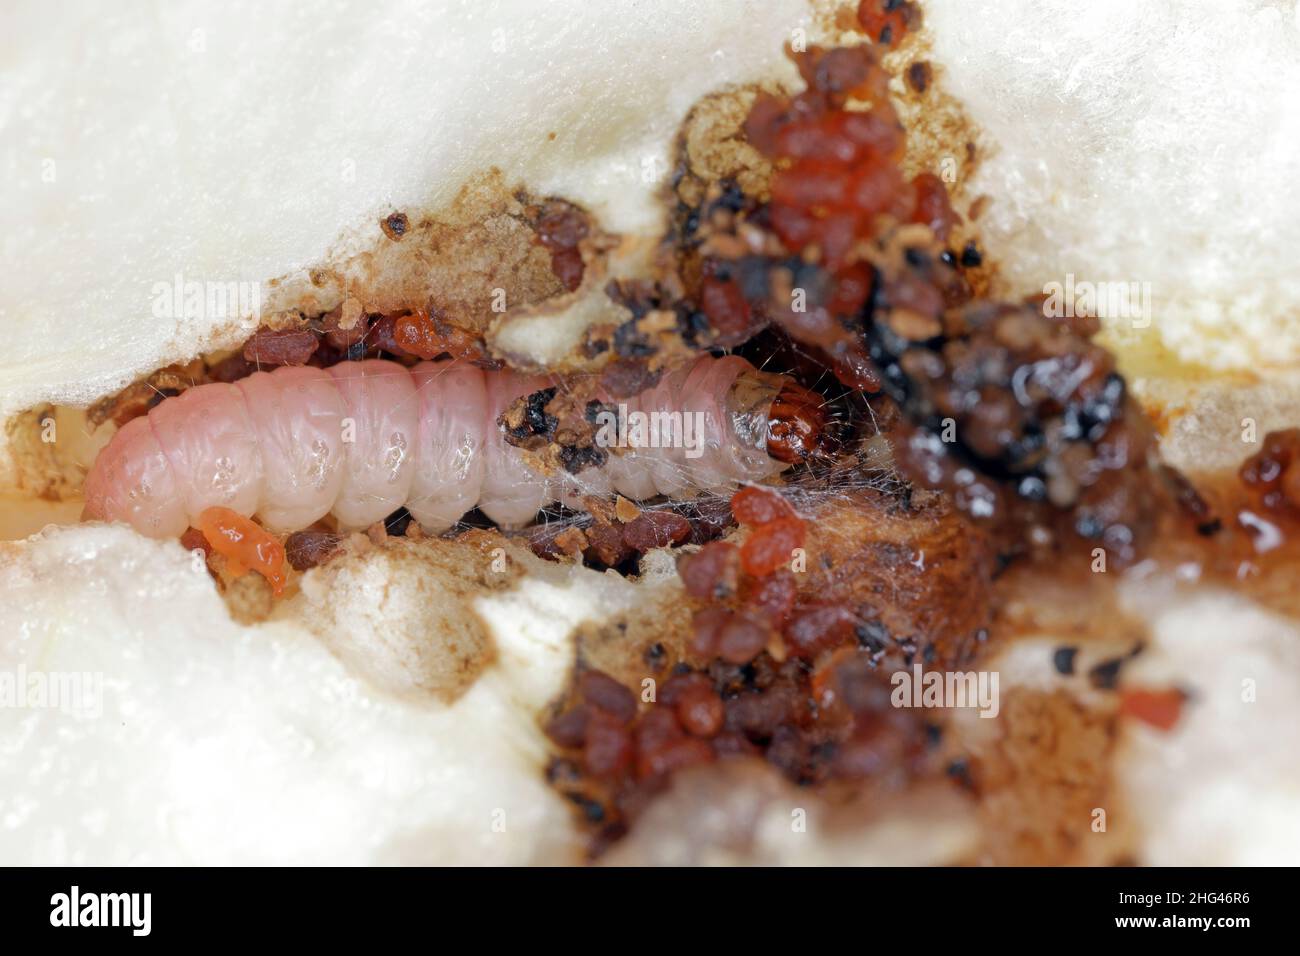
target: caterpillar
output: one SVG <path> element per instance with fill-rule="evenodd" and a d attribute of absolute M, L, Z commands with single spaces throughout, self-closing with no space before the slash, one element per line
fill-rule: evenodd
<path fill-rule="evenodd" d="M 145 415 L 127 422 L 97 456 L 86 479 L 83 520 L 120 521 L 151 538 L 180 536 L 209 509 L 220 508 L 255 519 L 270 533 L 299 531 L 331 513 L 342 530 L 363 529 L 404 506 L 427 533 L 443 532 L 476 507 L 502 527 L 522 527 L 555 500 L 572 505 L 584 496 L 617 493 L 634 500 L 722 489 L 767 478 L 806 456 L 819 438 L 821 398 L 782 376 L 760 372 L 742 358 L 704 356 L 664 373 L 656 386 L 615 404 L 621 424 L 608 435 L 632 447 L 610 448 L 606 460 L 573 473 L 541 474 L 506 437 L 501 413 L 517 399 L 555 385 L 559 380 L 507 370 L 484 370 L 458 358 L 422 362 L 410 367 L 377 358 L 325 367 L 289 366 L 255 373 L 234 383 L 206 383 L 161 401 Z M 637 414 L 664 422 L 684 421 L 686 441 L 626 442 L 626 419 Z"/>

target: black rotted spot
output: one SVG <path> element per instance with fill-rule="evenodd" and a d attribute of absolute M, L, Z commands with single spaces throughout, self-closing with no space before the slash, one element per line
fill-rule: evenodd
<path fill-rule="evenodd" d="M 667 656 L 667 651 L 663 644 L 659 642 L 655 642 L 645 649 L 643 656 L 643 660 L 652 670 L 657 671 L 662 668 Z"/>
<path fill-rule="evenodd" d="M 1093 667 L 1088 674 L 1089 680 L 1094 688 L 1106 690 L 1114 689 L 1117 685 L 1121 668 L 1124 662 L 1124 658 L 1114 658 L 1102 662 Z"/>
<path fill-rule="evenodd" d="M 880 653 L 886 649 L 889 636 L 887 628 L 880 621 L 868 621 L 859 625 L 856 629 L 856 636 L 860 645 L 873 653 Z"/>
<path fill-rule="evenodd" d="M 407 215 L 401 212 L 393 212 L 381 224 L 382 229 L 389 239 L 396 241 L 400 240 L 409 230 L 409 221 Z"/>
<path fill-rule="evenodd" d="M 636 320 L 634 319 L 623 323 L 616 328 L 613 339 L 616 352 L 620 355 L 626 357 L 647 357 L 655 354 L 655 349 L 638 329 Z"/>
<path fill-rule="evenodd" d="M 1099 393 L 1081 406 L 1067 408 L 1066 413 L 1067 432 L 1074 432 L 1066 437 L 1084 437 L 1093 442 L 1100 441 L 1109 425 L 1122 415 L 1126 394 L 1126 386 L 1122 377 L 1115 372 L 1108 376 Z"/>
<path fill-rule="evenodd" d="M 567 798 L 578 807 L 589 822 L 600 823 L 605 819 L 606 812 L 602 804 L 580 793 L 567 793 Z"/>
<path fill-rule="evenodd" d="M 698 209 L 692 209 L 686 216 L 683 222 L 682 229 L 684 237 L 690 237 L 698 230 L 700 223 L 700 214 Z"/>
<path fill-rule="evenodd" d="M 737 265 L 737 281 L 742 293 L 748 302 L 757 302 L 765 300 L 769 295 L 771 262 L 757 256 L 747 256 L 740 259 Z"/>
<path fill-rule="evenodd" d="M 906 74 L 909 86 L 917 93 L 923 93 L 929 88 L 932 78 L 932 69 L 929 63 L 922 61 L 916 61 L 909 65 Z"/>
<path fill-rule="evenodd" d="M 149 400 L 147 407 L 151 409 L 155 407 L 165 399 L 170 397 L 174 397 L 180 394 L 179 390 L 171 388 L 165 388 L 163 389 L 155 389 L 154 393 Z"/>
<path fill-rule="evenodd" d="M 700 311 L 687 308 L 678 309 L 677 318 L 677 323 L 679 331 L 685 341 L 692 345 L 701 344 L 711 327 L 707 315 Z"/>
<path fill-rule="evenodd" d="M 533 392 L 528 398 L 525 421 L 529 429 L 535 434 L 541 434 L 550 435 L 558 425 L 558 419 L 554 416 L 547 414 L 545 408 L 555 396 L 557 389 L 554 387 Z"/>
<path fill-rule="evenodd" d="M 556 395 L 557 389 L 553 387 L 534 391 L 526 397 L 522 421 L 517 427 L 507 428 L 507 435 L 517 443 L 535 437 L 550 441 L 559 423 L 558 418 L 545 412 L 546 407 Z"/>
<path fill-rule="evenodd" d="M 716 201 L 714 205 L 734 212 L 740 212 L 744 207 L 746 202 L 745 195 L 735 181 L 727 179 L 722 182 L 723 189 L 720 196 Z"/>
<path fill-rule="evenodd" d="M 384 521 L 386 530 L 389 535 L 397 537 L 404 536 L 411 520 L 412 516 L 406 508 L 402 507 L 387 516 Z"/>
<path fill-rule="evenodd" d="M 568 473 L 575 474 L 589 467 L 601 467 L 608 461 L 608 453 L 605 449 L 597 447 L 581 447 L 565 446 L 560 449 L 559 454 L 560 462 Z"/>
<path fill-rule="evenodd" d="M 946 768 L 947 775 L 959 785 L 967 789 L 973 789 L 974 783 L 972 779 L 968 762 L 962 758 L 958 758 L 951 761 Z"/>
<path fill-rule="evenodd" d="M 611 415 L 617 417 L 618 412 L 615 405 L 602 403 L 598 400 L 594 399 L 589 401 L 585 407 L 584 416 L 587 422 L 594 425 L 601 424 L 601 415 Z"/>
<path fill-rule="evenodd" d="M 1075 674 L 1075 663 L 1078 651 L 1078 647 L 1064 646 L 1056 649 L 1053 655 L 1053 666 L 1059 674 L 1069 676 Z"/>

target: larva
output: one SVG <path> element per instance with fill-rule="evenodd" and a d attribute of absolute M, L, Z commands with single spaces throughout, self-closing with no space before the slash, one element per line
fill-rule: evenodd
<path fill-rule="evenodd" d="M 705 356 L 664 374 L 656 386 L 623 402 L 619 415 L 662 413 L 698 424 L 693 444 L 660 440 L 655 447 L 611 448 L 605 464 L 549 476 L 534 471 L 520 450 L 507 442 L 498 418 L 513 401 L 557 382 L 508 370 L 487 372 L 461 360 L 424 361 L 411 367 L 380 359 L 341 363 L 325 369 L 301 366 L 256 373 L 233 384 L 206 383 L 167 399 L 120 429 L 94 462 L 87 479 L 84 518 L 124 522 L 151 537 L 178 537 L 208 508 L 225 507 L 279 534 L 305 528 L 331 512 L 343 530 L 366 528 L 404 505 L 427 532 L 441 532 L 475 507 L 505 528 L 527 524 L 548 503 L 616 492 L 634 500 L 726 488 L 771 476 L 799 457 L 818 428 L 815 397 L 784 377 L 759 372 L 742 358 Z"/>

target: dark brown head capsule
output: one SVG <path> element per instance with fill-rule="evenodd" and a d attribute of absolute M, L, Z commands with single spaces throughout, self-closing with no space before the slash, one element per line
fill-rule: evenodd
<path fill-rule="evenodd" d="M 771 404 L 769 411 L 766 448 L 769 455 L 777 460 L 790 464 L 800 463 L 825 450 L 828 434 L 828 419 L 823 396 L 788 379 Z"/>

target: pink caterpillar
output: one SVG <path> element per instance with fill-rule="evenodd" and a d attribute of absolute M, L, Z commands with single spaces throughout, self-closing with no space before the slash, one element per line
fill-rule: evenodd
<path fill-rule="evenodd" d="M 497 418 L 515 399 L 556 383 L 511 371 L 485 371 L 457 360 L 426 361 L 409 368 L 386 360 L 348 361 L 328 368 L 288 367 L 257 373 L 233 384 L 213 383 L 193 387 L 124 425 L 96 459 L 86 481 L 84 518 L 121 521 L 152 537 L 178 537 L 208 507 L 221 506 L 257 519 L 273 533 L 299 531 L 332 512 L 341 529 L 363 529 L 403 506 L 431 534 L 445 530 L 475 506 L 503 527 L 526 525 L 547 503 L 615 492 L 634 499 L 724 488 L 774 475 L 792 460 L 806 429 L 799 413 L 783 421 L 770 417 L 793 386 L 786 378 L 760 373 L 739 357 L 703 357 L 665 374 L 656 386 L 623 402 L 626 412 L 701 412 L 695 455 L 680 447 L 637 447 L 574 474 L 543 476 L 530 467 L 519 450 L 506 442 Z"/>

